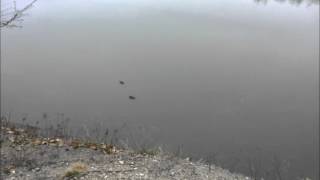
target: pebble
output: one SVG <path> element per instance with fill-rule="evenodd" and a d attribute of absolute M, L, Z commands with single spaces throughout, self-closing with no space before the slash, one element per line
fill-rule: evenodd
<path fill-rule="evenodd" d="M 40 171 L 40 169 L 38 166 L 37 168 L 35 168 L 31 171 L 36 172 Z"/>
<path fill-rule="evenodd" d="M 143 173 L 139 173 L 136 175 L 140 176 L 144 176 L 144 174 Z"/>
<path fill-rule="evenodd" d="M 15 138 L 11 136 L 11 137 L 8 138 L 10 142 L 14 142 L 15 140 Z"/>
<path fill-rule="evenodd" d="M 22 150 L 21 146 L 17 146 L 16 149 L 17 151 L 21 151 Z"/>

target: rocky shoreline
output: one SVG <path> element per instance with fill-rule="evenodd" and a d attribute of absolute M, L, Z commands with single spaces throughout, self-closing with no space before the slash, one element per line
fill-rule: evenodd
<path fill-rule="evenodd" d="M 51 179 L 86 179 L 90 180 L 101 179 L 158 179 L 162 180 L 169 179 L 175 179 L 179 180 L 183 179 L 206 180 L 249 180 L 250 178 L 239 174 L 235 174 L 214 165 L 209 165 L 203 162 L 194 162 L 189 160 L 189 158 L 180 158 L 160 151 L 154 152 L 136 152 L 131 150 L 119 149 L 112 145 L 73 139 L 66 139 L 54 137 L 40 137 L 36 135 L 35 131 L 32 127 L 18 128 L 11 126 L 1 126 L 1 171 L 2 179 L 32 180 Z"/>

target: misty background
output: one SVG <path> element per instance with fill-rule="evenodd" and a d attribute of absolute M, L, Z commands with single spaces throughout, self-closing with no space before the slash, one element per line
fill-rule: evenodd
<path fill-rule="evenodd" d="M 83 125 L 91 127 L 119 127 L 124 123 L 137 128 L 136 133 L 141 133 L 141 126 L 148 132 L 142 135 L 149 138 L 148 142 L 166 147 L 172 151 L 181 148 L 184 154 L 197 158 L 204 158 L 216 155 L 220 157 L 219 163 L 227 168 L 243 169 L 247 158 L 261 152 L 267 157 L 275 154 L 281 158 L 289 161 L 291 176 L 318 177 L 318 156 L 319 62 L 319 4 L 315 1 L 288 2 L 239 0 L 235 1 L 227 0 L 204 1 L 189 0 L 185 1 L 127 0 L 67 0 L 61 1 L 39 0 L 24 19 L 22 28 L 1 28 L 1 114 L 19 121 L 25 116 L 32 123 L 43 120 L 43 113 L 47 113 L 50 124 L 54 124 L 61 120 L 59 114 L 69 118 L 75 130 Z M 242 163 L 234 162 L 234 158 L 240 158 Z M 135 96 L 136 100 L 130 100 L 127 96 Z M 119 85 L 119 80 L 125 81 L 124 85 Z M 29 1 L 22 0 L 18 6 Z"/>

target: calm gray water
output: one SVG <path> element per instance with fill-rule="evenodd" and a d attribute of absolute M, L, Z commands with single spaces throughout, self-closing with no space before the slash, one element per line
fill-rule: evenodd
<path fill-rule="evenodd" d="M 31 119 L 41 119 L 41 114 L 45 112 L 52 116 L 58 113 L 64 113 L 75 124 L 95 125 L 100 123 L 105 125 L 138 124 L 146 127 L 157 144 L 167 146 L 172 149 L 182 145 L 184 153 L 199 157 L 205 157 L 217 153 L 224 157 L 244 157 L 243 152 L 252 156 L 251 150 L 259 148 L 268 153 L 274 153 L 291 162 L 291 174 L 313 177 L 319 165 L 315 165 L 318 135 L 319 47 L 319 5 L 303 2 L 299 5 L 293 3 L 269 1 L 265 3 L 248 0 L 96 0 L 39 0 L 24 19 L 21 28 L 6 28 L 1 31 L 1 47 L 2 113 L 12 113 L 16 118 L 26 115 Z M 226 160 L 225 167 L 231 168 L 232 162 Z M 128 95 L 136 96 L 137 100 L 129 100 Z M 119 85 L 119 80 L 125 81 L 125 85 Z"/>

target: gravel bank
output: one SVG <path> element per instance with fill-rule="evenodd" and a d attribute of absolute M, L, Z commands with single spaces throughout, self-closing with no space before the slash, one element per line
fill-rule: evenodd
<path fill-rule="evenodd" d="M 230 173 L 229 171 L 213 165 L 209 165 L 202 162 L 193 162 L 188 159 L 184 159 L 166 154 L 160 151 L 156 153 L 145 153 L 143 154 L 128 150 L 118 149 L 110 145 L 87 142 L 82 142 L 78 140 L 65 140 L 62 138 L 40 138 L 29 132 L 33 132 L 34 130 L 19 129 L 10 127 L 2 127 L 1 147 L 1 172 L 4 179 L 30 180 L 51 179 L 86 179 L 90 180 L 101 179 L 157 179 L 161 180 L 170 179 L 183 180 L 181 179 L 208 180 L 249 180 L 249 178 L 239 174 Z"/>

